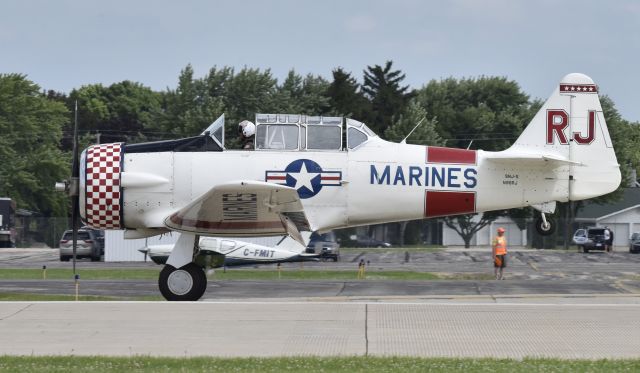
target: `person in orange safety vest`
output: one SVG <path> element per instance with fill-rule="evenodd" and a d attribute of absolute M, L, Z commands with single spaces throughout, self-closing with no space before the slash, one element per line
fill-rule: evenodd
<path fill-rule="evenodd" d="M 504 234 L 506 230 L 502 227 L 497 228 L 497 237 L 494 237 L 492 244 L 492 252 L 494 264 L 494 272 L 496 280 L 500 280 L 504 279 L 503 274 L 503 270 L 506 266 L 507 243 L 506 238 Z"/>

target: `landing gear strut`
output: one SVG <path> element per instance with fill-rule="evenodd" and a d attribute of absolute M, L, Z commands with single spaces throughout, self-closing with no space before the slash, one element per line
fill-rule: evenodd
<path fill-rule="evenodd" d="M 165 265 L 159 276 L 159 285 L 160 291 L 164 298 L 169 301 L 196 301 L 200 299 L 206 290 L 207 284 L 207 280 L 206 275 L 203 269 L 195 263 L 191 262 L 177 269 L 171 265 Z"/>
<path fill-rule="evenodd" d="M 545 236 L 551 235 L 555 232 L 556 228 L 556 223 L 551 219 L 546 219 L 545 213 L 541 213 L 541 217 L 536 220 L 535 225 L 536 230 L 540 235 Z"/>
<path fill-rule="evenodd" d="M 160 274 L 158 282 L 161 294 L 169 301 L 196 301 L 200 299 L 206 290 L 207 280 L 203 267 L 194 263 L 195 255 L 199 249 L 196 244 L 199 242 L 199 237 L 193 234 L 187 233 L 183 233 L 178 239 L 163 269 Z"/>

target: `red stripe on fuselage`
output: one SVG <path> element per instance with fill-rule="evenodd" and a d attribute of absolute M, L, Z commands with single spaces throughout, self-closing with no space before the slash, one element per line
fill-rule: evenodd
<path fill-rule="evenodd" d="M 470 164 L 475 165 L 477 161 L 477 155 L 475 150 L 471 150 L 451 148 L 430 146 L 427 147 L 426 162 L 429 163 L 456 164 Z"/>
<path fill-rule="evenodd" d="M 473 213 L 476 211 L 475 200 L 475 192 L 434 191 L 433 191 L 426 191 L 425 200 L 425 206 L 424 215 L 428 218 L 433 217 Z"/>

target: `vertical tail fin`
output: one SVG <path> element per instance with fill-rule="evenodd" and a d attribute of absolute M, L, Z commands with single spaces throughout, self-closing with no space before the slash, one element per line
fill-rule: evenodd
<path fill-rule="evenodd" d="M 565 76 L 539 111 L 514 144 L 508 151 L 540 154 L 569 160 L 571 165 L 567 166 L 569 183 L 568 194 L 569 200 L 581 200 L 607 194 L 618 188 L 621 180 L 621 175 L 598 95 L 598 88 L 590 77 L 576 72 Z"/>

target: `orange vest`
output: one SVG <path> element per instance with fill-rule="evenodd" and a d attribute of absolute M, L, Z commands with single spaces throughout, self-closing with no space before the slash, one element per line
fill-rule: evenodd
<path fill-rule="evenodd" d="M 505 255 L 507 252 L 507 246 L 506 239 L 503 235 L 502 237 L 496 237 L 493 242 L 493 246 L 495 253 L 495 255 Z"/>

